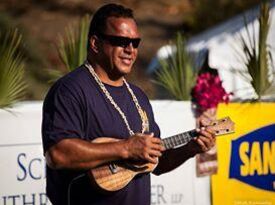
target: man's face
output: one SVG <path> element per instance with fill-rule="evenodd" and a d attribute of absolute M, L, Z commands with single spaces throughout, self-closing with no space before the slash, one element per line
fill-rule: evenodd
<path fill-rule="evenodd" d="M 132 67 L 137 57 L 138 51 L 135 44 L 139 37 L 137 26 L 134 20 L 130 18 L 124 18 L 108 17 L 106 24 L 106 29 L 102 36 L 99 35 L 98 37 L 102 44 L 102 52 L 101 62 L 104 66 L 104 68 L 108 73 L 112 73 L 118 77 L 123 76 L 131 72 Z M 129 39 L 119 39 L 115 37 L 125 37 Z"/>

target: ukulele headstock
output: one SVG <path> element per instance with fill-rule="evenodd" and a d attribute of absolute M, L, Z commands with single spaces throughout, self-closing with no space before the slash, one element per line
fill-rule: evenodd
<path fill-rule="evenodd" d="M 229 118 L 231 117 L 226 117 L 221 119 L 215 120 L 213 120 L 208 127 L 210 127 L 215 131 L 215 135 L 217 136 L 226 134 L 233 133 L 234 131 L 234 125 L 235 123 Z"/>

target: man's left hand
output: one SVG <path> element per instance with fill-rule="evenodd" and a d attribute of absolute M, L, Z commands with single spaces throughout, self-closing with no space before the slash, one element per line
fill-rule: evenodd
<path fill-rule="evenodd" d="M 208 151 L 213 147 L 214 147 L 216 139 L 214 132 L 211 128 L 207 128 L 203 127 L 197 130 L 197 131 L 199 135 L 198 137 L 194 138 L 194 141 L 199 145 L 197 151 L 199 153 Z"/>
<path fill-rule="evenodd" d="M 211 148 L 215 146 L 215 142 L 216 140 L 214 131 L 210 128 L 207 128 L 207 126 L 211 124 L 212 120 L 215 120 L 216 116 L 216 110 L 214 109 L 208 109 L 208 110 L 202 113 L 198 120 L 198 126 L 201 128 L 197 129 L 198 135 L 199 136 L 195 138 L 193 142 L 194 143 L 193 147 L 197 153 L 205 152 L 210 150 Z"/>

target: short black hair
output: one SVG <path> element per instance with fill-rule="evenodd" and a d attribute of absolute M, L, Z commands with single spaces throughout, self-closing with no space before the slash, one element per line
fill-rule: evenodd
<path fill-rule="evenodd" d="M 89 49 L 89 41 L 91 37 L 91 36 L 104 33 L 104 32 L 106 28 L 106 24 L 107 18 L 111 17 L 115 17 L 120 18 L 118 17 L 130 18 L 135 20 L 134 17 L 132 9 L 124 7 L 124 6 L 118 4 L 110 3 L 112 4 L 107 4 L 99 8 L 93 16 L 93 17 L 90 23 L 89 31 L 88 36 L 87 49 Z"/>

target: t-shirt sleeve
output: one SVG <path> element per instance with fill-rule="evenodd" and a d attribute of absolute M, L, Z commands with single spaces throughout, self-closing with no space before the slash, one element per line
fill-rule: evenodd
<path fill-rule="evenodd" d="M 57 143 L 62 139 L 75 138 L 84 138 L 83 125 L 83 114 L 81 109 L 80 102 L 74 97 L 72 93 L 66 91 L 66 90 L 58 88 L 50 91 L 44 102 L 43 109 L 42 132 L 43 145 L 44 153 L 53 145 Z"/>

